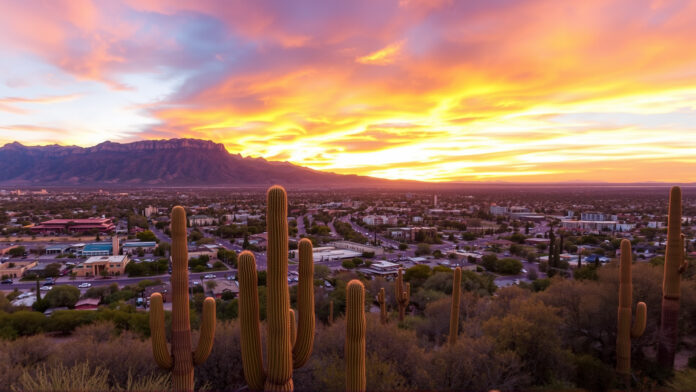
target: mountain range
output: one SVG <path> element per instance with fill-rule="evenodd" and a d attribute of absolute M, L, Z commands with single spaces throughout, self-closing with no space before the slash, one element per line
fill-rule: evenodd
<path fill-rule="evenodd" d="M 253 158 L 229 153 L 222 144 L 196 139 L 171 139 L 167 140 L 149 140 L 123 144 L 111 142 L 105 142 L 92 147 L 64 146 L 55 145 L 43 146 L 26 146 L 16 142 L 0 147 L 0 184 L 24 186 L 238 186 L 265 186 L 278 183 L 287 186 L 336 187 L 372 186 L 391 182 L 386 180 L 369 177 L 323 172 L 285 162 L 268 161 L 262 158 Z"/>

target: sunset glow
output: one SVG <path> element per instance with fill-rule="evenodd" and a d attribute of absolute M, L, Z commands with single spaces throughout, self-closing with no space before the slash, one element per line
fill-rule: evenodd
<path fill-rule="evenodd" d="M 320 170 L 390 178 L 432 181 L 624 181 L 696 182 L 696 3 L 689 1 L 490 1 L 486 2 L 405 0 L 381 1 L 171 1 L 147 0 L 111 1 L 67 0 L 63 1 L 11 1 L 0 4 L 0 143 L 93 145 L 107 140 L 120 142 L 181 137 L 208 139 L 223 143 L 231 153 L 290 162 Z"/>

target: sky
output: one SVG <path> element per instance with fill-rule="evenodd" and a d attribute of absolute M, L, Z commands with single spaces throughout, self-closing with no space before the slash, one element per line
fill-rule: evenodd
<path fill-rule="evenodd" d="M 461 1 L 436 0 L 188 1 L 133 0 L 115 1 L 63 0 L 0 2 L 0 144 L 16 141 L 28 145 L 55 144 L 89 146 L 105 141 L 127 142 L 145 139 L 198 138 L 222 142 L 231 153 L 290 162 L 320 170 L 420 181 L 503 181 L 526 182 L 588 181 L 627 182 L 696 182 L 696 1 L 517 0 Z"/>

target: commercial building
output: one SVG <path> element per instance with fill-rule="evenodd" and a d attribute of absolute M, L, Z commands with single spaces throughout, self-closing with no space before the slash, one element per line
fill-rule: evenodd
<path fill-rule="evenodd" d="M 362 252 L 344 249 L 338 249 L 333 246 L 329 246 L 325 247 L 318 247 L 313 249 L 313 256 L 314 262 L 320 262 L 333 261 L 345 259 L 350 259 L 362 256 Z M 299 252 L 295 252 L 294 258 L 297 259 Z"/>
<path fill-rule="evenodd" d="M 91 243 L 86 245 L 82 248 L 81 255 L 86 257 L 99 256 L 108 256 L 113 254 L 113 242 L 100 242 L 98 243 Z"/>
<path fill-rule="evenodd" d="M 635 226 L 634 224 L 620 223 L 617 221 L 612 220 L 608 221 L 599 221 L 577 220 L 562 220 L 562 225 L 563 229 L 580 232 L 595 231 L 606 231 L 627 232 L 632 230 Z"/>
<path fill-rule="evenodd" d="M 88 219 L 55 219 L 42 222 L 42 223 L 31 228 L 31 230 L 37 233 L 49 234 L 54 233 L 76 233 L 92 231 L 104 232 L 112 232 L 115 228 L 115 226 L 111 219 L 105 218 L 90 218 Z"/>
<path fill-rule="evenodd" d="M 356 243 L 348 241 L 336 241 L 329 244 L 329 245 L 339 249 L 344 249 L 362 253 L 374 253 L 375 256 L 379 256 L 384 254 L 384 250 L 382 247 L 372 246 Z"/>
<path fill-rule="evenodd" d="M 618 220 L 617 215 L 613 215 L 596 212 L 582 212 L 581 215 L 580 220 L 583 221 L 614 221 Z"/>
<path fill-rule="evenodd" d="M 493 215 L 504 215 L 508 213 L 508 207 L 500 206 L 494 204 L 490 206 L 489 212 Z"/>
<path fill-rule="evenodd" d="M 158 244 L 154 241 L 150 242 L 140 242 L 136 241 L 134 242 L 127 242 L 123 244 L 123 253 L 125 254 L 132 255 L 138 253 L 139 249 L 141 249 L 147 253 L 152 253 Z"/>
<path fill-rule="evenodd" d="M 215 224 L 215 219 L 211 217 L 204 215 L 194 215 L 189 217 L 189 225 L 193 227 L 194 226 L 210 226 L 214 224 Z"/>
<path fill-rule="evenodd" d="M 373 262 L 369 267 L 359 269 L 360 272 L 371 275 L 384 276 L 394 276 L 398 275 L 399 265 L 385 260 L 382 260 Z"/>
<path fill-rule="evenodd" d="M 128 255 L 120 255 L 116 256 L 98 256 L 92 257 L 74 267 L 73 272 L 79 277 L 91 277 L 103 275 L 107 275 L 112 276 L 125 274 L 126 265 L 131 261 Z"/>
<path fill-rule="evenodd" d="M 18 261 L 12 262 L 8 261 L 0 264 L 0 277 L 10 278 L 13 279 L 22 277 L 26 271 L 37 266 L 37 261 Z"/>
<path fill-rule="evenodd" d="M 393 216 L 377 215 L 368 215 L 363 218 L 363 222 L 368 225 L 376 226 L 381 225 L 397 225 L 398 221 L 397 217 Z"/>

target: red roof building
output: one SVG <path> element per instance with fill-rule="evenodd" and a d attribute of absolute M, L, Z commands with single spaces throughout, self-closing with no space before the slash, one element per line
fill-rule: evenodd
<path fill-rule="evenodd" d="M 100 299 L 96 298 L 85 298 L 80 300 L 75 304 L 74 310 L 96 310 L 100 301 Z"/>
<path fill-rule="evenodd" d="M 115 228 L 115 226 L 111 219 L 105 218 L 90 218 L 88 219 L 55 219 L 43 222 L 39 225 L 32 227 L 31 230 L 35 232 L 48 234 L 49 233 L 59 233 L 64 232 L 75 233 L 91 231 L 108 232 L 112 232 Z"/>

